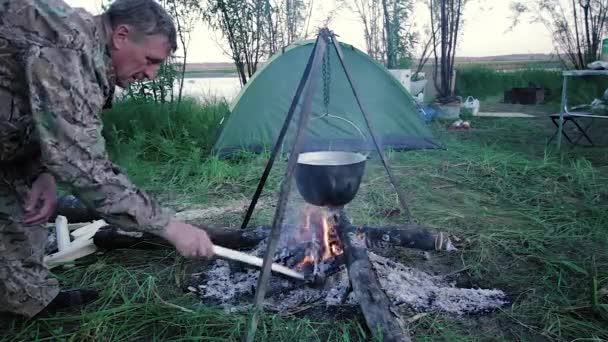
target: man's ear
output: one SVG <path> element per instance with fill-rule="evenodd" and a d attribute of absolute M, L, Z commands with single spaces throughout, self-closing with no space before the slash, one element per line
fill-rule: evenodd
<path fill-rule="evenodd" d="M 127 25 L 118 25 L 113 31 L 111 36 L 112 38 L 112 43 L 114 48 L 120 50 L 125 44 L 129 38 L 129 36 L 131 33 L 131 28 Z"/>

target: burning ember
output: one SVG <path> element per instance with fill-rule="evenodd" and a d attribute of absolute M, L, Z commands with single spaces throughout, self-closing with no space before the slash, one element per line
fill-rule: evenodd
<path fill-rule="evenodd" d="M 343 254 L 343 249 L 339 239 L 336 227 L 337 225 L 328 209 L 307 205 L 302 209 L 300 222 L 302 222 L 301 228 L 294 235 L 293 243 L 298 244 L 305 244 L 309 245 L 303 258 L 297 263 L 296 267 L 301 270 L 308 265 L 313 265 L 320 262 L 331 260 Z"/>

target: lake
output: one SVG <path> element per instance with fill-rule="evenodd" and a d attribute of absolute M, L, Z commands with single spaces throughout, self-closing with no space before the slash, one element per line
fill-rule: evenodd
<path fill-rule="evenodd" d="M 208 77 L 204 78 L 184 78 L 184 85 L 183 94 L 186 96 L 192 96 L 201 99 L 219 97 L 223 97 L 230 101 L 231 101 L 237 96 L 241 89 L 240 81 L 238 77 Z M 179 88 L 176 84 L 176 92 Z"/>
<path fill-rule="evenodd" d="M 238 77 L 206 77 L 202 78 L 184 78 L 184 84 L 183 95 L 197 98 L 201 100 L 223 97 L 230 102 L 237 96 L 241 89 L 240 81 Z M 174 86 L 176 97 L 179 90 L 179 83 L 176 82 L 175 87 Z M 116 96 L 120 95 L 122 89 L 116 87 Z"/>

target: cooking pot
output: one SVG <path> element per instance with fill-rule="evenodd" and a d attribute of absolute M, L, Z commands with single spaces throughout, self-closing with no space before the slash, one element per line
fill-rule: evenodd
<path fill-rule="evenodd" d="M 364 173 L 365 164 L 367 157 L 359 153 L 339 151 L 319 151 L 315 152 L 306 152 L 299 155 L 295 172 L 297 187 L 304 200 L 310 204 L 322 207 L 342 207 L 352 201 L 357 193 Z"/>

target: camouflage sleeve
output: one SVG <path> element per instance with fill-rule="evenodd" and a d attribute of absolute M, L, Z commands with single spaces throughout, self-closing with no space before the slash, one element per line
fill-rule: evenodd
<path fill-rule="evenodd" d="M 79 50 L 41 47 L 32 47 L 28 57 L 27 70 L 32 112 L 41 141 L 42 163 L 60 182 L 71 185 L 80 199 L 89 206 L 96 209 L 107 221 L 127 229 L 158 233 L 165 228 L 173 213 L 160 206 L 147 194 L 134 186 L 118 168 L 110 162 L 105 147 L 105 142 L 101 133 L 102 125 L 99 115 L 105 100 L 97 79 L 103 77 L 95 67 L 99 61 Z"/>

